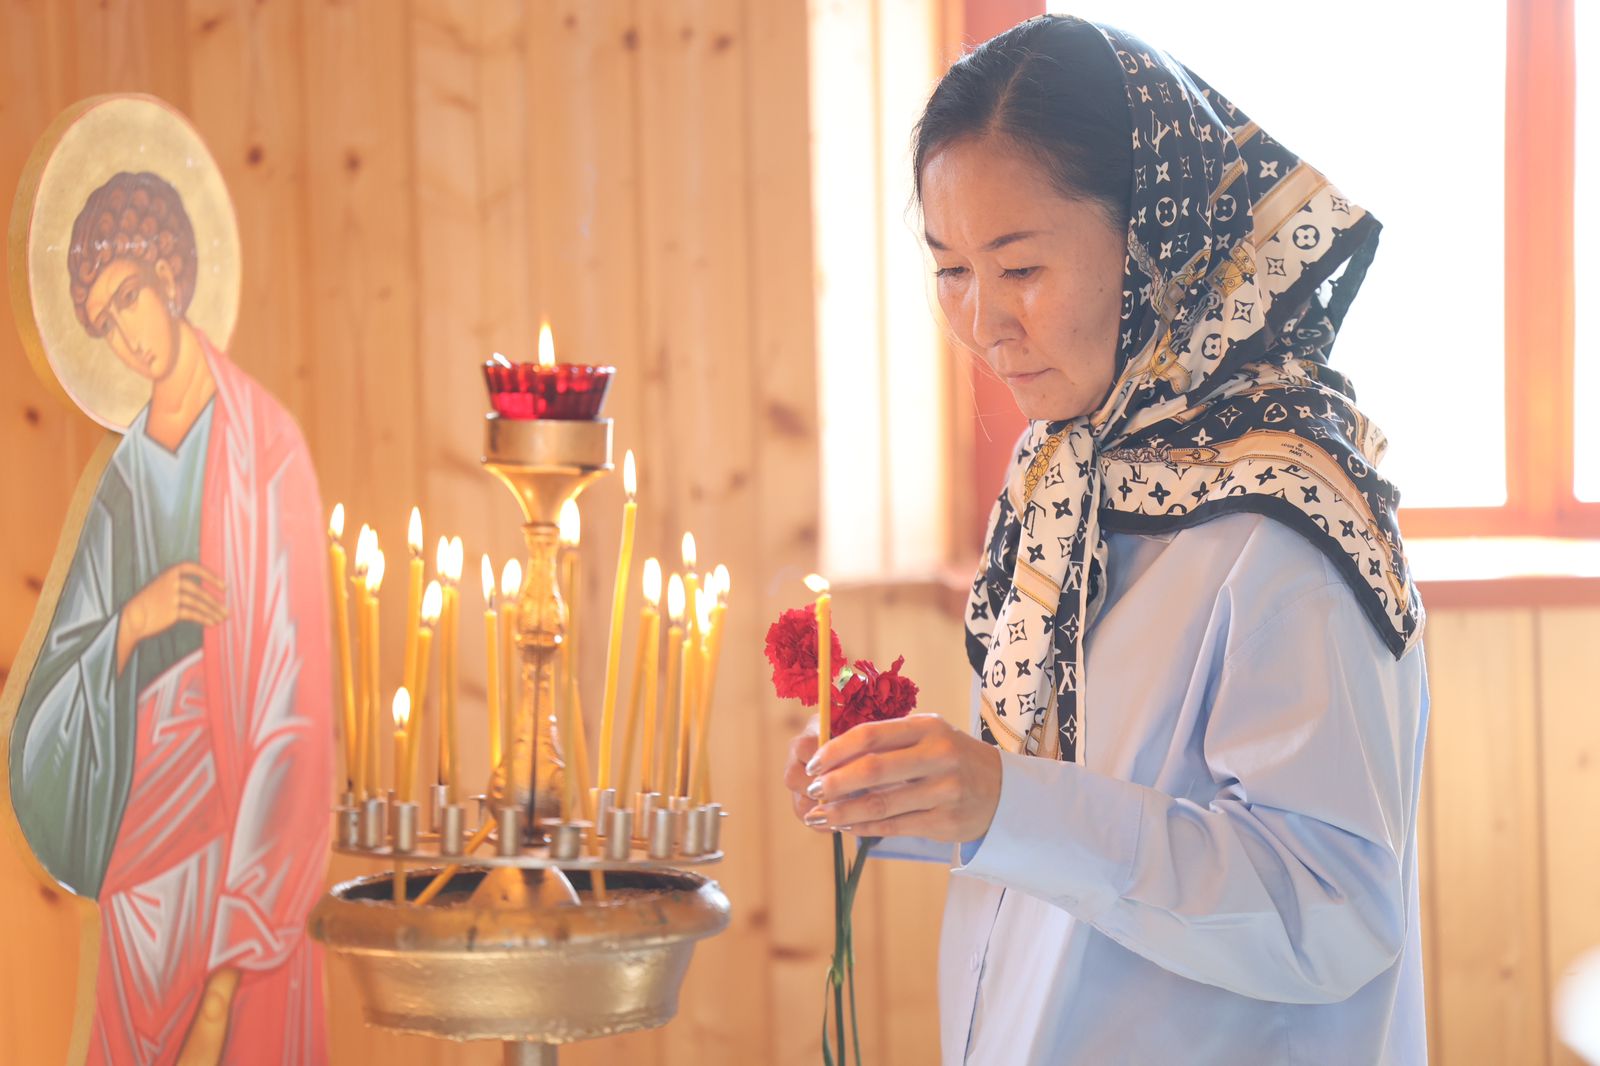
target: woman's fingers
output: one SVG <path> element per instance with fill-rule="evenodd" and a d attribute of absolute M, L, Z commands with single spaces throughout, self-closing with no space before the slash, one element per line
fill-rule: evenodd
<path fill-rule="evenodd" d="M 927 743 L 920 743 L 910 747 L 878 752 L 868 752 L 812 780 L 807 795 L 824 802 L 835 801 L 854 792 L 889 787 L 935 775 L 953 768 L 953 761 L 942 747 Z"/>
<path fill-rule="evenodd" d="M 807 772 L 814 775 L 822 773 L 868 753 L 907 747 L 918 742 L 935 730 L 949 728 L 938 714 L 918 713 L 898 719 L 863 723 L 832 739 L 820 748 L 806 767 Z"/>
<path fill-rule="evenodd" d="M 793 792 L 802 793 L 812 779 L 805 771 L 804 766 L 814 753 L 817 746 L 817 739 L 815 735 L 800 734 L 791 741 L 783 777 L 784 785 Z"/>
<path fill-rule="evenodd" d="M 807 825 L 835 828 L 850 826 L 853 831 L 864 832 L 863 826 L 911 814 L 933 810 L 948 799 L 945 794 L 946 790 L 942 781 L 917 780 L 819 805 L 803 816 Z"/>

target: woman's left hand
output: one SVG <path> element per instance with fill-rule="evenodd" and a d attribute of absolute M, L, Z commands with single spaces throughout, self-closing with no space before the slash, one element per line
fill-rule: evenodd
<path fill-rule="evenodd" d="M 901 719 L 863 723 L 823 745 L 805 769 L 814 777 L 808 793 L 820 802 L 806 816 L 807 825 L 845 829 L 859 836 L 915 835 L 934 840 L 963 843 L 986 834 L 998 804 L 1002 769 L 998 748 L 953 727 L 935 714 L 913 714 Z"/>

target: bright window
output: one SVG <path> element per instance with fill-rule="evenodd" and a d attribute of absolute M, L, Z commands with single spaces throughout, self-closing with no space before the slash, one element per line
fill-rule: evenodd
<path fill-rule="evenodd" d="M 1448 8 L 1389 0 L 1348 0 L 1340 5 L 1261 4 L 1244 19 L 1219 17 L 1215 8 L 1189 0 L 1052 0 L 1049 8 L 1127 29 L 1187 65 L 1384 223 L 1378 253 L 1332 353 L 1335 367 L 1353 378 L 1362 407 L 1385 432 L 1391 445 L 1382 470 L 1403 488 L 1406 507 L 1496 506 L 1506 503 L 1503 207 L 1506 23 L 1505 0 L 1460 0 Z M 1483 446 L 1472 464 L 1458 462 L 1463 438 Z M 1441 18 L 1449 19 L 1448 55 L 1439 55 Z M 1600 469 L 1591 463 L 1589 476 L 1600 481 Z"/>
<path fill-rule="evenodd" d="M 942 566 L 949 548 L 950 479 L 946 451 L 950 403 L 941 342 L 927 299 L 925 255 L 911 218 L 910 133 L 942 69 L 938 9 L 926 0 L 819 0 L 810 6 L 812 164 L 822 473 L 822 565 L 832 579 L 879 579 L 925 575 Z"/>

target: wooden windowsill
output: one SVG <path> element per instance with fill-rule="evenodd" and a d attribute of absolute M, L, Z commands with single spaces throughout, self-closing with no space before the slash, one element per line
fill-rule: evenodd
<path fill-rule="evenodd" d="M 1600 605 L 1600 538 L 1488 537 L 1480 538 L 1419 538 L 1407 541 L 1407 550 L 1425 607 L 1429 609 Z M 937 571 L 874 581 L 836 582 L 836 592 L 851 588 L 927 596 L 942 612 L 961 620 L 974 571 L 953 566 Z"/>
<path fill-rule="evenodd" d="M 1467 537 L 1459 538 L 1415 538 L 1407 541 L 1407 551 L 1426 608 L 1588 605 L 1600 604 L 1600 538 L 1516 537 Z"/>

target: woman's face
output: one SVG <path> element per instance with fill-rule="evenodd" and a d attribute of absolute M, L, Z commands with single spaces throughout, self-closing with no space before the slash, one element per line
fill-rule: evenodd
<path fill-rule="evenodd" d="M 1120 317 L 1125 231 L 1109 222 L 1099 203 L 1062 197 L 1039 165 L 1001 136 L 990 135 L 947 144 L 925 160 L 921 182 L 926 238 L 937 268 L 937 289 L 941 307 L 960 342 L 983 357 L 1008 386 L 1025 417 L 1037 420 L 1069 419 L 1090 413 L 1102 403 L 1113 382 Z"/>
<path fill-rule="evenodd" d="M 112 260 L 96 277 L 85 300 L 84 310 L 96 333 L 104 338 L 121 361 L 141 376 L 157 382 L 167 376 L 176 361 L 179 333 L 170 305 L 174 290 L 170 270 L 164 261 L 158 261 L 153 269 L 127 257 Z"/>

